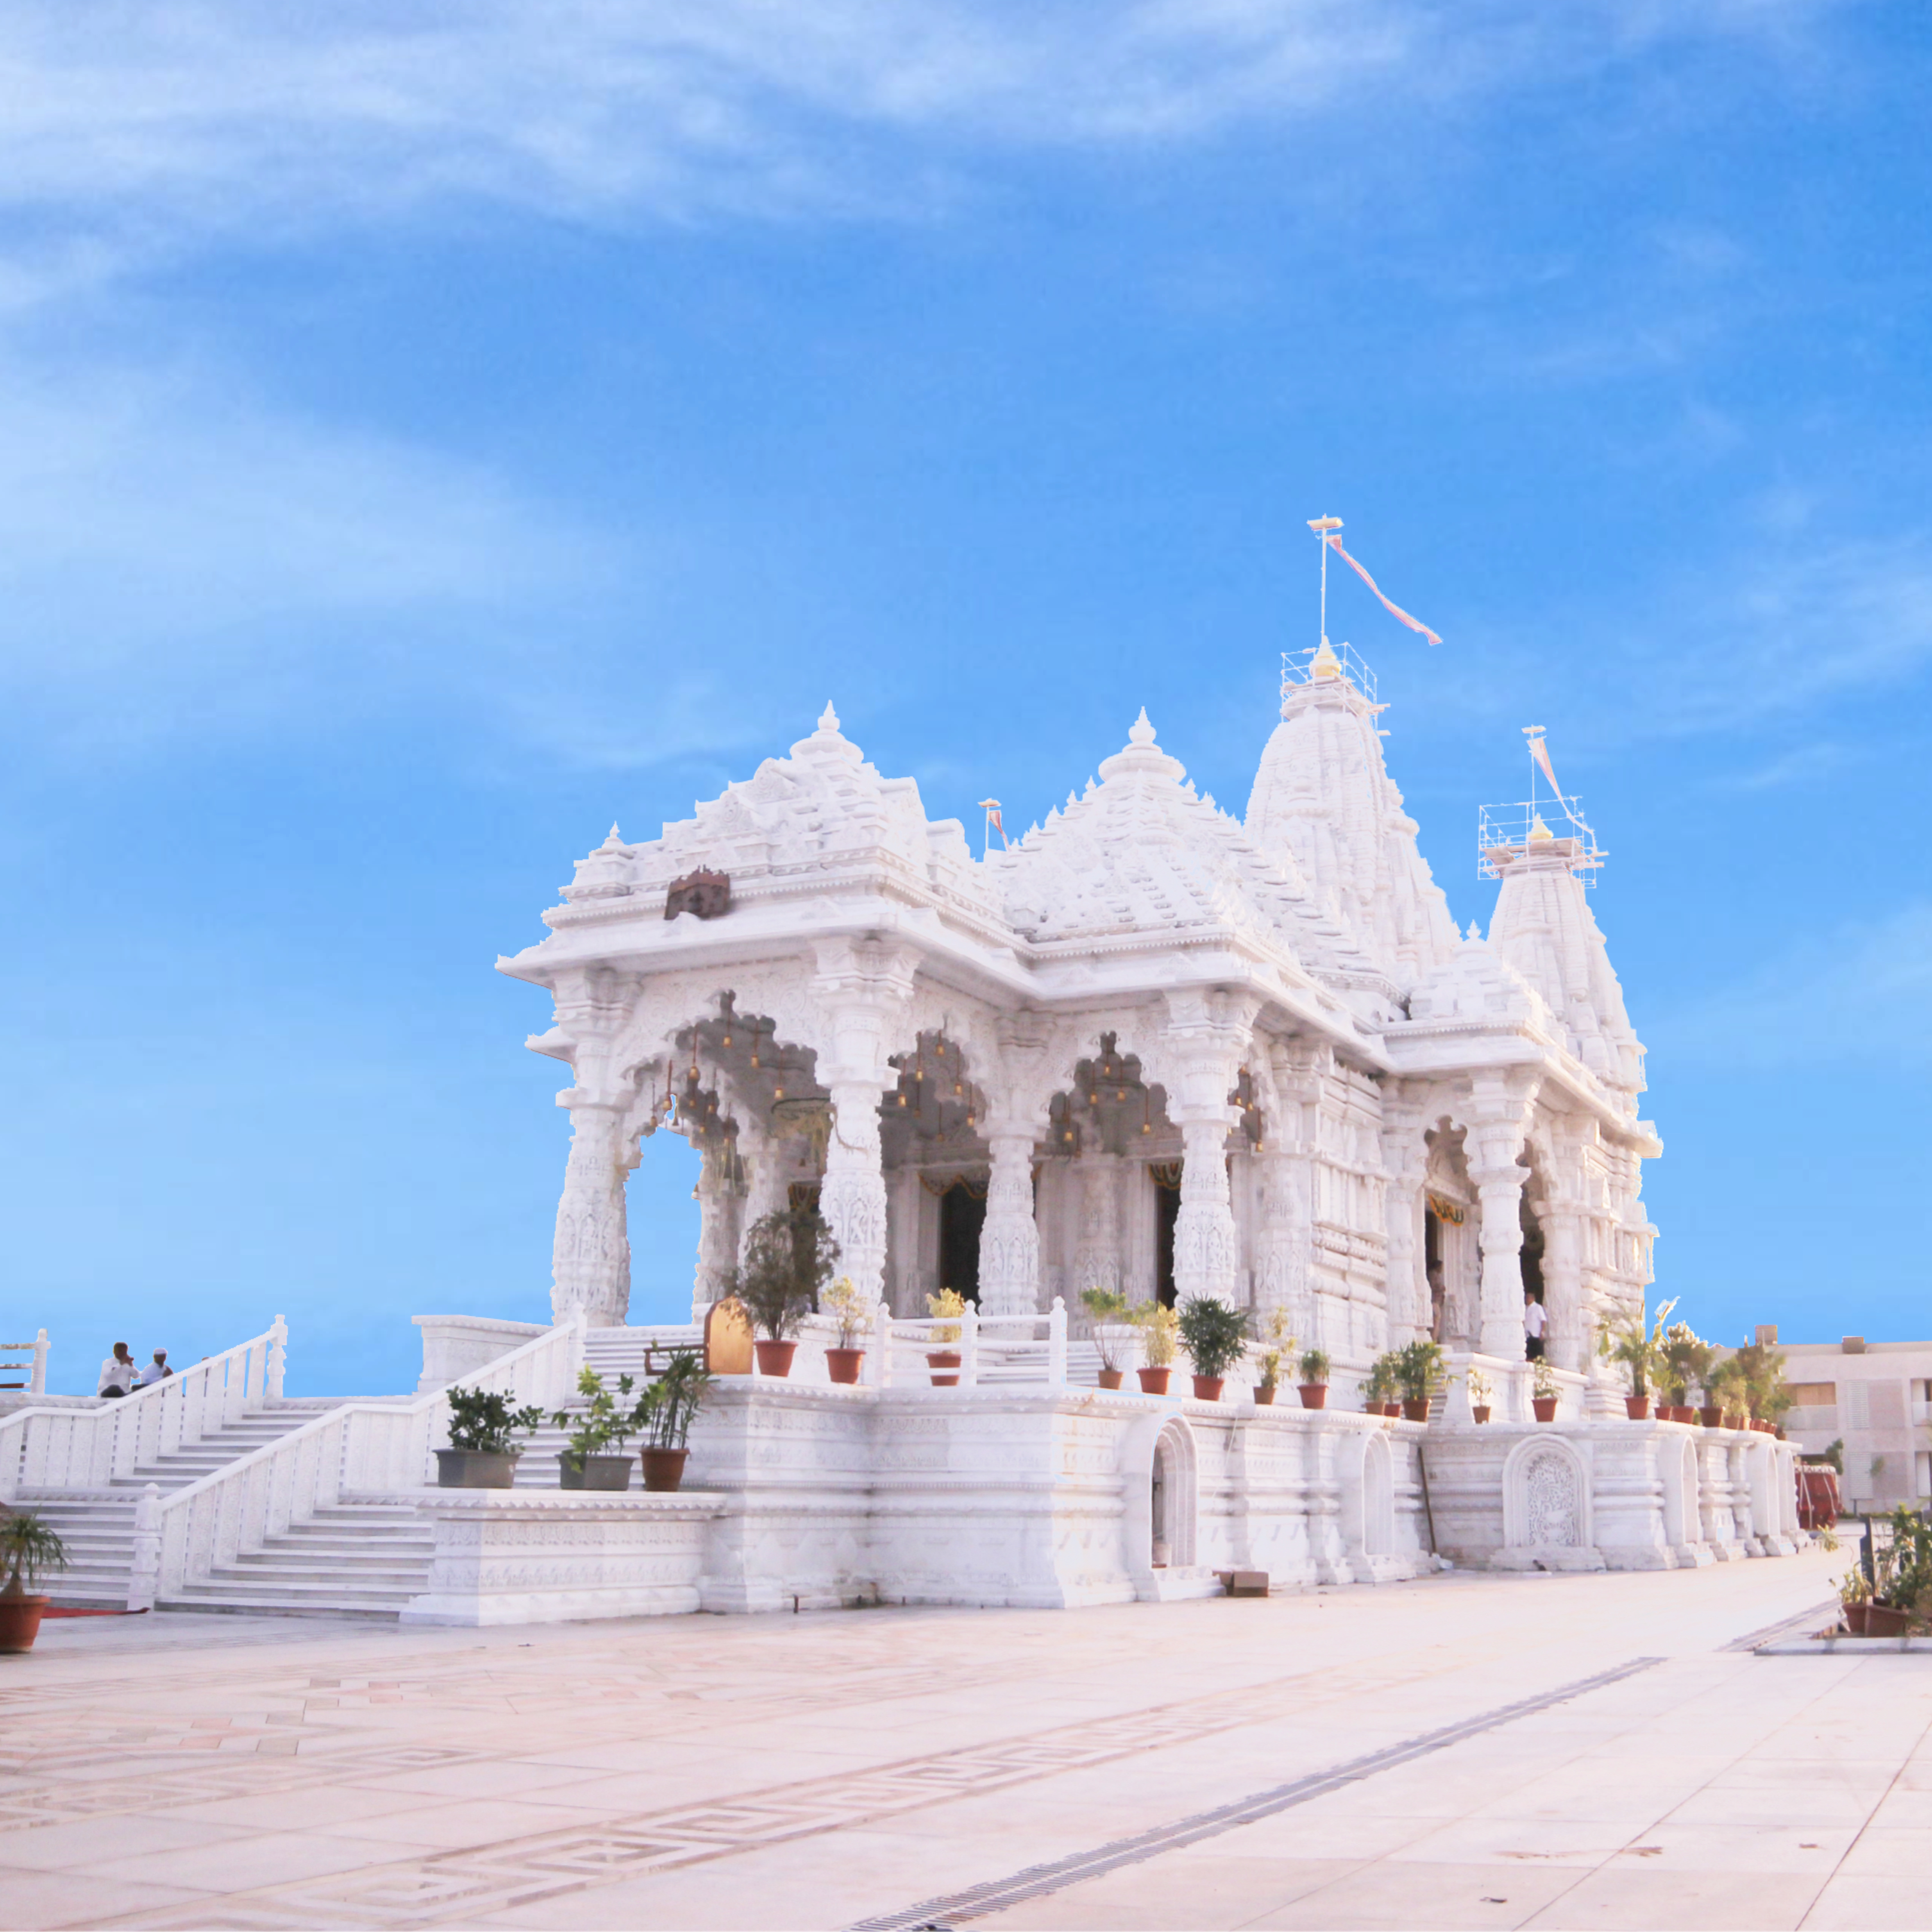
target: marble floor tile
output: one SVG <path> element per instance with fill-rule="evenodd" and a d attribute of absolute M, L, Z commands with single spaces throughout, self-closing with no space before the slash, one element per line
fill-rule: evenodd
<path fill-rule="evenodd" d="M 1806 1932 L 1927 1932 L 1932 1926 L 1932 1891 L 1922 1870 L 1910 1875 L 1839 1874 L 1825 1887 L 1803 1921 Z"/>

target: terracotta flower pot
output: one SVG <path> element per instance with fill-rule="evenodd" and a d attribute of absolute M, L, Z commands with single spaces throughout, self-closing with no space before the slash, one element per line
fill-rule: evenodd
<path fill-rule="evenodd" d="M 1386 1418 L 1395 1419 L 1401 1416 L 1402 1406 L 1400 1401 L 1384 1400 L 1381 1405 L 1380 1413 Z"/>
<path fill-rule="evenodd" d="M 1541 1397 L 1532 1396 L 1532 1404 L 1535 1419 L 1538 1423 L 1548 1423 L 1555 1419 L 1558 1400 L 1556 1396 Z"/>
<path fill-rule="evenodd" d="M 640 1451 L 645 1491 L 652 1492 L 668 1492 L 679 1490 L 688 1453 L 688 1449 L 646 1448 Z"/>
<path fill-rule="evenodd" d="M 1627 1418 L 1632 1420 L 1644 1420 L 1648 1418 L 1650 1408 L 1649 1396 L 1625 1396 Z"/>
<path fill-rule="evenodd" d="M 1276 1400 L 1276 1386 L 1272 1383 L 1253 1386 L 1253 1399 L 1257 1406 L 1273 1406 Z"/>
<path fill-rule="evenodd" d="M 439 1486 L 456 1488 L 508 1489 L 512 1487 L 520 1451 L 494 1454 L 452 1449 L 436 1450 Z"/>
<path fill-rule="evenodd" d="M 1419 1400 L 1405 1399 L 1400 1406 L 1402 1418 L 1412 1422 L 1425 1423 L 1429 1420 L 1431 1405 L 1431 1398 L 1425 1397 Z"/>
<path fill-rule="evenodd" d="M 589 1455 L 579 1462 L 566 1450 L 559 1456 L 559 1486 L 561 1490 L 616 1492 L 628 1491 L 632 1463 L 629 1455 Z"/>
<path fill-rule="evenodd" d="M 44 1612 L 50 1600 L 46 1594 L 27 1594 L 0 1597 L 0 1654 L 24 1654 L 33 1648 Z"/>
<path fill-rule="evenodd" d="M 1722 1426 L 1724 1419 L 1721 1406 L 1706 1405 L 1700 1408 L 1698 1413 L 1702 1425 L 1707 1428 L 1718 1428 Z"/>
<path fill-rule="evenodd" d="M 962 1358 L 958 1352 L 938 1351 L 926 1354 L 932 1385 L 937 1387 L 958 1386 Z"/>
<path fill-rule="evenodd" d="M 760 1339 L 754 1342 L 754 1351 L 759 1375 L 769 1378 L 788 1378 L 799 1345 L 795 1341 Z"/>
<path fill-rule="evenodd" d="M 1843 1607 L 1843 1616 L 1847 1630 L 1851 1634 L 1861 1636 L 1867 1634 L 1869 1605 L 1864 1603 L 1845 1604 Z"/>
<path fill-rule="evenodd" d="M 1489 1423 L 1492 1412 L 1490 1405 L 1472 1405 L 1472 1415 L 1473 1422 L 1478 1424 Z"/>
<path fill-rule="evenodd" d="M 1675 1405 L 1672 1409 L 1672 1419 L 1682 1424 L 1689 1425 L 1696 1424 L 1697 1418 L 1697 1412 L 1688 1405 Z"/>
<path fill-rule="evenodd" d="M 1196 1375 L 1192 1377 L 1192 1391 L 1195 1400 L 1216 1403 L 1221 1400 L 1225 1384 L 1225 1378 L 1218 1376 L 1212 1377 Z"/>
<path fill-rule="evenodd" d="M 1865 1635 L 1874 1637 L 1902 1636 L 1906 1633 L 1911 1618 L 1907 1611 L 1876 1600 L 1866 1606 Z"/>
<path fill-rule="evenodd" d="M 1168 1366 L 1141 1366 L 1136 1372 L 1142 1392 L 1158 1395 L 1168 1394 L 1172 1370 Z"/>
<path fill-rule="evenodd" d="M 832 1383 L 850 1385 L 857 1384 L 866 1352 L 865 1349 L 856 1348 L 828 1347 L 826 1352 L 829 1379 Z"/>
<path fill-rule="evenodd" d="M 1122 1388 L 1124 1382 L 1124 1372 L 1118 1369 L 1102 1367 L 1098 1372 L 1096 1381 L 1098 1388 L 1104 1390 L 1118 1390 Z"/>
<path fill-rule="evenodd" d="M 1305 1384 L 1298 1385 L 1298 1392 L 1302 1406 L 1306 1409 L 1317 1410 L 1324 1408 L 1328 1390 L 1327 1384 Z"/>

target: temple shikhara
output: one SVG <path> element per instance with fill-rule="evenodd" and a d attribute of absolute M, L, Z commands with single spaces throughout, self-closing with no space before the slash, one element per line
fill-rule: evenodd
<path fill-rule="evenodd" d="M 458 1624 L 904 1602 L 1075 1607 L 1252 1588 L 1393 1582 L 1448 1564 L 1522 1569 L 1664 1568 L 1790 1553 L 1800 1546 L 1792 1445 L 1759 1430 L 1642 1417 L 1596 1342 L 1607 1323 L 1642 1313 L 1653 1267 L 1641 1167 L 1662 1150 L 1640 1109 L 1645 1062 L 1588 896 L 1597 842 L 1531 732 L 1550 796 L 1480 818 L 1478 862 L 1497 890 L 1487 934 L 1457 932 L 1386 765 L 1372 674 L 1325 640 L 1284 670 L 1280 712 L 1239 818 L 1198 793 L 1143 711 L 1093 778 L 1016 844 L 973 852 L 962 822 L 929 818 L 914 781 L 882 776 L 826 709 L 811 734 L 648 842 L 610 836 L 578 864 L 542 940 L 498 966 L 552 998 L 554 1023 L 528 1044 L 566 1066 L 568 1124 L 548 1324 L 483 1312 L 420 1315 L 424 1369 L 414 1395 L 360 1401 L 283 1398 L 284 1326 L 124 1402 L 32 1408 L 0 1420 L 0 1501 L 31 1498 L 90 1552 L 70 1590 L 138 1606 L 333 1609 Z M 456 1387 L 580 1420 L 584 1370 L 653 1383 L 680 1351 L 705 1348 L 713 1368 L 676 1493 L 562 1487 L 566 1432 L 546 1421 L 499 1489 L 435 1486 Z M 844 1323 L 808 1315 L 785 1373 L 754 1367 L 731 1286 L 764 1216 L 810 1205 L 828 1226 L 850 1289 Z M 627 1178 L 670 1135 L 701 1157 L 690 1323 L 630 1324 L 632 1253 L 664 1231 L 626 1223 Z M 1242 1311 L 1256 1342 L 1221 1380 L 1160 1378 L 1138 1352 L 1157 1325 L 1091 1327 L 1084 1292 L 1202 1316 L 1209 1301 Z M 1364 1387 L 1378 1358 L 1421 1342 L 1445 1352 L 1433 1407 L 1399 1415 Z M 1322 1364 L 1264 1378 L 1256 1346 L 1282 1330 Z M 949 1322 L 928 1307 L 947 1288 L 963 1299 Z"/>

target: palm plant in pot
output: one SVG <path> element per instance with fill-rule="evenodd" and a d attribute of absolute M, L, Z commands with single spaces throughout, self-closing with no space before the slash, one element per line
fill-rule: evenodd
<path fill-rule="evenodd" d="M 688 1431 L 714 1378 L 696 1352 L 681 1349 L 673 1354 L 639 1405 L 639 1418 L 647 1438 L 640 1455 L 646 1492 L 673 1492 L 680 1488 L 687 1456 Z"/>
<path fill-rule="evenodd" d="M 1261 1380 L 1254 1386 L 1254 1399 L 1258 1405 L 1270 1406 L 1274 1402 L 1283 1363 L 1293 1358 L 1296 1340 L 1289 1330 L 1286 1310 L 1277 1308 L 1270 1312 L 1265 1330 L 1262 1349 L 1258 1362 Z"/>
<path fill-rule="evenodd" d="M 1393 1358 L 1386 1352 L 1376 1358 L 1361 1388 L 1364 1412 L 1379 1416 L 1400 1412 L 1395 1398 L 1396 1385 Z"/>
<path fill-rule="evenodd" d="M 1130 1304 L 1124 1293 L 1095 1285 L 1081 1290 L 1080 1300 L 1090 1316 L 1094 1341 L 1102 1363 L 1096 1383 L 1102 1389 L 1118 1390 L 1123 1385 L 1124 1373 L 1116 1358 L 1120 1341 L 1120 1325 L 1128 1319 Z"/>
<path fill-rule="evenodd" d="M 809 1204 L 774 1210 L 754 1222 L 746 1238 L 743 1262 L 730 1288 L 746 1305 L 762 1336 L 754 1343 L 760 1375 L 777 1378 L 788 1376 L 797 1346 L 793 1335 L 804 1316 L 812 1310 L 838 1259 L 838 1246 L 823 1217 Z"/>
<path fill-rule="evenodd" d="M 1628 1419 L 1644 1420 L 1649 1415 L 1651 1381 L 1661 1363 L 1664 1324 L 1676 1304 L 1675 1299 L 1664 1304 L 1657 1312 L 1654 1332 L 1649 1328 L 1641 1302 L 1634 1313 L 1626 1312 L 1600 1325 L 1596 1350 L 1600 1358 L 1616 1363 L 1624 1369 L 1630 1387 L 1625 1399 Z"/>
<path fill-rule="evenodd" d="M 1662 1350 L 1665 1366 L 1665 1378 L 1670 1387 L 1673 1420 L 1687 1424 L 1698 1420 L 1698 1412 L 1690 1405 L 1691 1388 L 1700 1384 L 1710 1370 L 1714 1352 L 1711 1345 L 1696 1336 L 1688 1323 L 1680 1322 L 1672 1324 L 1664 1334 Z"/>
<path fill-rule="evenodd" d="M 1194 1297 L 1185 1303 L 1178 1312 L 1178 1335 L 1192 1363 L 1192 1391 L 1196 1400 L 1217 1402 L 1221 1398 L 1228 1370 L 1240 1360 L 1249 1340 L 1248 1312 L 1212 1297 Z"/>
<path fill-rule="evenodd" d="M 1310 1348 L 1302 1354 L 1297 1365 L 1300 1378 L 1298 1393 L 1304 1408 L 1320 1409 L 1324 1407 L 1331 1366 L 1329 1357 L 1318 1348 Z"/>
<path fill-rule="evenodd" d="M 1142 1392 L 1165 1396 L 1167 1393 L 1179 1335 L 1179 1318 L 1174 1310 L 1154 1300 L 1138 1305 L 1130 1311 L 1130 1318 L 1142 1332 L 1144 1363 L 1136 1372 Z"/>
<path fill-rule="evenodd" d="M 1742 1428 L 1747 1404 L 1745 1371 L 1733 1354 L 1717 1362 L 1706 1379 L 1706 1391 L 1718 1406 L 1720 1426 L 1729 1428 Z"/>
<path fill-rule="evenodd" d="M 42 1573 L 60 1571 L 68 1567 L 69 1556 L 58 1533 L 34 1512 L 0 1511 L 0 1568 L 6 1570 L 6 1582 L 0 1589 L 0 1654 L 23 1654 L 32 1649 L 49 1598 L 33 1590 Z"/>
<path fill-rule="evenodd" d="M 630 1479 L 631 1460 L 622 1445 L 640 1427 L 640 1406 L 622 1410 L 597 1372 L 586 1364 L 579 1372 L 578 1394 L 587 1399 L 587 1407 L 580 1412 L 560 1409 L 550 1416 L 553 1426 L 569 1432 L 559 1459 L 559 1488 L 572 1490 L 626 1491 Z M 634 1384 L 628 1374 L 619 1377 L 618 1393 L 628 1397 Z M 606 1454 L 614 1444 L 620 1453 Z"/>
<path fill-rule="evenodd" d="M 1432 1395 L 1443 1382 L 1444 1352 L 1439 1343 L 1418 1338 L 1395 1352 L 1394 1364 L 1396 1381 L 1401 1393 L 1402 1414 L 1407 1420 L 1427 1422 Z"/>
<path fill-rule="evenodd" d="M 1535 1420 L 1540 1424 L 1554 1420 L 1558 1397 L 1558 1387 L 1552 1365 L 1546 1358 L 1538 1358 L 1532 1363 L 1532 1408 Z"/>
<path fill-rule="evenodd" d="M 839 1328 L 839 1344 L 826 1349 L 828 1379 L 834 1384 L 856 1384 L 866 1352 L 860 1341 L 872 1319 L 872 1308 L 849 1276 L 838 1277 L 825 1292 L 821 1300 L 821 1310 L 837 1319 Z"/>
<path fill-rule="evenodd" d="M 512 1407 L 512 1397 L 506 1393 L 451 1386 L 446 1395 L 450 1409 L 449 1448 L 436 1450 L 439 1485 L 442 1487 L 508 1489 L 513 1486 L 517 1462 L 523 1450 L 514 1438 L 533 1431 L 544 1419 L 538 1406 Z"/>

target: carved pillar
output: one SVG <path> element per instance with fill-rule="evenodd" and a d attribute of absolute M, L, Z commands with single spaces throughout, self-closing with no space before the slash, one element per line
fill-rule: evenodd
<path fill-rule="evenodd" d="M 1174 1271 L 1177 1301 L 1210 1297 L 1232 1304 L 1237 1299 L 1238 1236 L 1229 1191 L 1226 1153 L 1228 1126 L 1223 1120 L 1186 1121 L 1182 1129 L 1184 1152 L 1180 1204 L 1175 1227 Z"/>
<path fill-rule="evenodd" d="M 1480 1219 L 1480 1352 L 1511 1361 L 1522 1361 L 1526 1354 L 1521 1252 L 1520 1202 L 1528 1170 L 1511 1163 L 1472 1169 L 1479 1194 Z"/>
<path fill-rule="evenodd" d="M 565 1096 L 572 1116 L 572 1140 L 556 1219 L 554 1250 L 553 1311 L 559 1322 L 581 1307 L 592 1326 L 622 1325 L 627 1312 L 630 1285 L 630 1260 L 626 1224 L 625 1168 L 620 1159 L 620 1106 L 581 1098 L 574 1092 Z"/>
<path fill-rule="evenodd" d="M 1080 1186 L 1079 1232 L 1072 1286 L 1076 1296 L 1090 1286 L 1118 1292 L 1122 1280 L 1120 1237 L 1119 1188 L 1120 1162 L 1117 1156 L 1102 1151 L 1083 1151 L 1072 1164 Z"/>
<path fill-rule="evenodd" d="M 1261 1228 L 1256 1272 L 1256 1306 L 1261 1310 L 1284 1309 L 1298 1336 L 1304 1336 L 1315 1346 L 1312 1310 L 1308 1292 L 1308 1262 L 1312 1232 L 1307 1209 L 1304 1159 L 1286 1151 L 1271 1151 L 1260 1156 L 1262 1174 Z"/>
<path fill-rule="evenodd" d="M 873 1082 L 844 1082 L 832 1088 L 833 1117 L 820 1196 L 820 1210 L 839 1247 L 837 1273 L 850 1276 L 863 1297 L 876 1300 L 884 1294 L 884 1269 L 887 1246 L 886 1194 L 882 1168 L 878 1109 L 880 1088 Z"/>
<path fill-rule="evenodd" d="M 1415 1105 L 1384 1105 L 1381 1154 L 1385 1174 L 1384 1214 L 1387 1239 L 1385 1297 L 1388 1346 L 1396 1348 L 1414 1340 L 1430 1338 L 1432 1326 L 1430 1292 L 1424 1276 L 1423 1191 L 1427 1158 L 1421 1108 Z"/>
<path fill-rule="evenodd" d="M 1548 1318 L 1546 1350 L 1554 1366 L 1570 1372 L 1587 1372 L 1592 1358 L 1588 1318 L 1585 1303 L 1581 1265 L 1581 1210 L 1575 1205 L 1546 1199 L 1532 1204 L 1545 1238 L 1543 1269 Z"/>
<path fill-rule="evenodd" d="M 738 1256 L 741 1236 L 739 1222 L 742 1198 L 736 1186 L 728 1154 L 722 1148 L 704 1150 L 696 1193 L 700 1213 L 700 1226 L 693 1297 L 693 1320 L 702 1322 L 707 1311 L 725 1292 Z"/>
<path fill-rule="evenodd" d="M 1030 1132 L 989 1132 L 991 1163 L 986 1211 L 980 1239 L 979 1268 L 980 1309 L 988 1316 L 1022 1314 L 1035 1312 L 1039 1306 L 1040 1264 L 1039 1234 L 1035 1220 L 1032 1174 L 1034 1142 Z"/>

